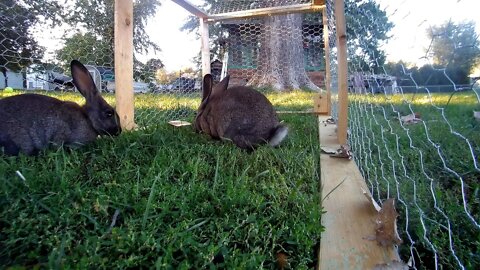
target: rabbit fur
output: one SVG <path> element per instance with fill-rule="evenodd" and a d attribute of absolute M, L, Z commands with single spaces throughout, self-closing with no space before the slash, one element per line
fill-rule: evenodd
<path fill-rule="evenodd" d="M 209 135 L 214 139 L 229 139 L 236 145 L 242 149 L 253 150 L 260 144 L 267 143 L 272 146 L 276 146 L 280 144 L 286 136 L 288 132 L 288 128 L 279 122 L 277 115 L 272 105 L 266 97 L 262 94 L 249 87 L 241 86 L 234 86 L 227 89 L 229 81 L 229 75 L 213 87 L 213 78 L 210 74 L 206 74 L 203 80 L 203 92 L 202 101 L 198 109 L 195 121 L 195 130 Z"/>
<path fill-rule="evenodd" d="M 17 155 L 21 152 L 27 155 L 34 155 L 51 144 L 57 145 L 80 146 L 95 140 L 100 135 L 108 135 L 115 136 L 121 133 L 119 117 L 114 108 L 109 105 L 101 96 L 90 74 L 83 64 L 74 59 L 70 65 L 74 84 L 78 90 L 86 99 L 85 105 L 81 106 L 73 102 L 59 100 L 48 96 L 36 94 L 23 94 L 0 99 L 0 155 L 2 151 L 7 155 Z"/>

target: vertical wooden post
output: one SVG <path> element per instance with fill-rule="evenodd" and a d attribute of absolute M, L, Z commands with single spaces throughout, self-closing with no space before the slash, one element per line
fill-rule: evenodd
<path fill-rule="evenodd" d="M 324 50 L 325 58 L 325 78 L 324 80 L 326 89 L 327 101 L 328 115 L 331 115 L 331 79 L 330 58 L 329 36 L 328 24 L 327 9 L 323 7 L 322 11 L 323 29 Z"/>
<path fill-rule="evenodd" d="M 123 130 L 130 130 L 135 128 L 134 117 L 134 103 L 133 80 L 133 0 L 115 0 L 114 9 L 114 44 L 115 54 L 114 58 L 115 64 L 115 87 L 116 109 L 119 116 L 121 125 Z"/>
<path fill-rule="evenodd" d="M 206 75 L 211 73 L 210 64 L 210 58 L 209 37 L 209 29 L 208 22 L 205 20 L 207 19 L 199 18 L 200 22 L 201 45 L 202 70 L 202 77 Z"/>
<path fill-rule="evenodd" d="M 335 0 L 335 12 L 337 44 L 338 79 L 338 112 L 337 135 L 339 144 L 346 144 L 347 140 L 348 111 L 348 102 L 347 65 L 347 49 L 346 45 L 347 41 L 344 8 L 344 0 Z"/>

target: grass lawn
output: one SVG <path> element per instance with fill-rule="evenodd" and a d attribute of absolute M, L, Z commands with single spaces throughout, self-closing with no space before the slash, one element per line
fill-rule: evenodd
<path fill-rule="evenodd" d="M 290 134 L 280 148 L 263 147 L 250 154 L 237 148 L 231 143 L 212 141 L 205 136 L 194 133 L 192 127 L 174 128 L 166 124 L 166 120 L 179 119 L 192 121 L 199 99 L 195 96 L 184 98 L 146 94 L 136 96 L 136 121 L 140 127 L 139 131 L 122 133 L 118 138 L 103 138 L 85 147 L 74 150 L 53 149 L 36 157 L 0 157 L 0 266 L 14 269 L 41 268 L 113 269 L 135 267 L 166 269 L 242 269 L 277 268 L 277 258 L 285 254 L 291 269 L 306 269 L 315 266 L 322 227 L 320 221 L 322 211 L 320 203 L 318 124 L 313 115 L 280 114 L 280 118 L 290 127 Z M 296 92 L 268 95 L 278 110 L 296 110 L 312 108 L 312 94 Z M 79 95 L 65 93 L 54 93 L 61 99 L 83 102 Z M 114 96 L 106 96 L 110 103 Z"/>
<path fill-rule="evenodd" d="M 467 269 L 480 269 L 480 228 L 475 223 L 480 221 L 480 170 L 474 165 L 480 166 L 480 121 L 473 119 L 473 110 L 480 111 L 480 105 L 474 92 L 455 93 L 450 100 L 450 94 L 434 94 L 430 96 L 426 94 L 390 95 L 351 96 L 350 121 L 352 144 L 356 160 L 375 197 L 380 201 L 390 197 L 396 198 L 399 212 L 399 230 L 404 243 L 400 249 L 403 260 L 408 261 L 412 255 L 415 259 L 417 269 L 435 269 L 435 260 L 442 269 L 460 269 L 461 264 Z M 408 115 L 413 112 L 418 113 L 424 122 L 411 125 L 401 125 L 398 117 Z"/>

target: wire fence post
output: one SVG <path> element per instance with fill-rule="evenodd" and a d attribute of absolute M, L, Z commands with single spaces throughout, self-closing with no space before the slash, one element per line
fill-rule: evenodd
<path fill-rule="evenodd" d="M 209 37 L 209 26 L 207 21 L 203 18 L 199 18 L 200 22 L 201 45 L 202 70 L 202 77 L 206 75 L 211 73 L 210 64 L 210 58 Z"/>
<path fill-rule="evenodd" d="M 327 9 L 325 7 L 322 11 L 323 34 L 324 44 L 325 67 L 325 78 L 324 80 L 326 89 L 327 107 L 327 111 L 328 111 L 327 115 L 331 115 L 331 81 L 330 52 L 329 34 L 328 25 Z"/>
<path fill-rule="evenodd" d="M 344 0 L 335 0 L 335 9 L 336 31 L 337 44 L 338 76 L 338 129 L 337 131 L 338 141 L 340 145 L 346 144 L 347 140 L 348 105 L 347 78 L 347 49 L 346 45 L 347 41 L 344 8 Z"/>
<path fill-rule="evenodd" d="M 134 102 L 133 79 L 133 0 L 115 0 L 114 13 L 114 40 L 115 80 L 115 87 L 116 109 L 119 116 L 122 129 L 129 130 L 135 128 L 134 115 Z"/>

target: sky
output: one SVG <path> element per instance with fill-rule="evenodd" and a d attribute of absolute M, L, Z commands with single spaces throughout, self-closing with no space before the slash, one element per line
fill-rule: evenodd
<path fill-rule="evenodd" d="M 386 11 L 389 18 L 395 25 L 391 32 L 392 38 L 385 47 L 387 54 L 387 60 L 394 61 L 402 60 L 406 62 L 417 63 L 417 65 L 425 64 L 425 51 L 428 47 L 430 43 L 426 36 L 426 30 L 435 25 L 440 25 L 449 20 L 454 22 L 475 21 L 477 34 L 480 34 L 480 13 L 478 9 L 479 0 L 399 0 L 395 1 L 389 0 L 377 0 L 381 7 Z"/>
<path fill-rule="evenodd" d="M 402 60 L 420 65 L 424 63 L 425 50 L 429 44 L 425 34 L 427 29 L 432 26 L 442 24 L 450 19 L 455 22 L 461 22 L 467 20 L 474 20 L 477 25 L 477 33 L 480 33 L 480 13 L 477 8 L 479 0 L 377 0 L 381 7 L 386 10 L 390 20 L 396 25 L 391 32 L 392 38 L 384 47 L 387 53 L 387 60 L 394 61 Z M 144 62 L 150 58 L 159 58 L 164 62 L 166 70 L 173 71 L 194 66 L 192 60 L 198 53 L 200 49 L 200 42 L 193 33 L 182 32 L 179 29 L 191 14 L 170 0 L 161 0 L 162 5 L 157 12 L 156 16 L 149 21 L 146 29 L 152 40 L 158 44 L 163 50 L 156 55 L 152 54 L 138 57 Z M 56 29 L 43 29 L 40 34 L 41 44 L 51 48 L 57 48 L 61 46 L 60 38 L 63 32 Z M 200 4 L 203 0 L 189 0 L 195 4 Z"/>

